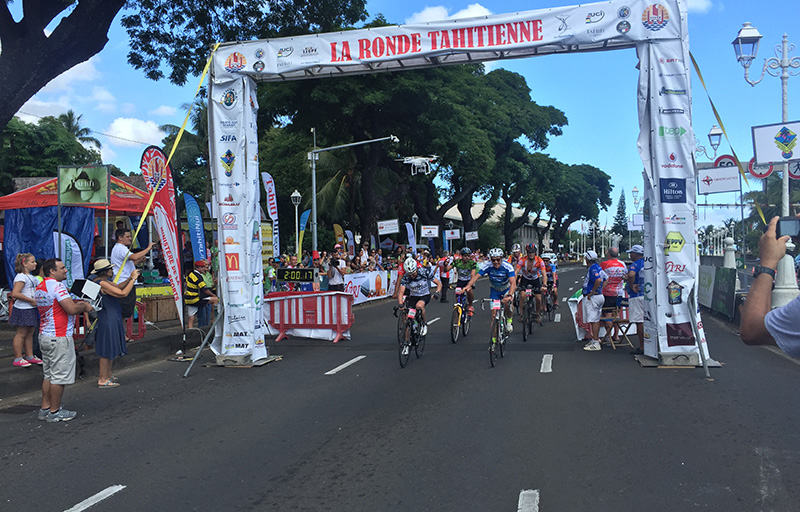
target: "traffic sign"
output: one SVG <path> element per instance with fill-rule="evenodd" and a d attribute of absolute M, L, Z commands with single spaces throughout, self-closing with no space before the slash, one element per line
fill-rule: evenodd
<path fill-rule="evenodd" d="M 774 169 L 773 165 L 755 165 L 755 158 L 752 158 L 749 163 L 748 168 L 749 172 L 754 178 L 761 179 L 767 178 L 773 171 Z"/>
<path fill-rule="evenodd" d="M 714 167 L 722 167 L 737 166 L 736 159 L 731 155 L 721 155 L 716 159 L 714 163 Z"/>
<path fill-rule="evenodd" d="M 789 175 L 790 178 L 796 180 L 800 180 L 800 161 L 796 161 L 792 162 L 787 163 Z"/>

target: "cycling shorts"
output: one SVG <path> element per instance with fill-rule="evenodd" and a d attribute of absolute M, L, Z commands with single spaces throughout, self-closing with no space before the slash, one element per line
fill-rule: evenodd
<path fill-rule="evenodd" d="M 461 288 L 463 289 L 468 284 L 470 280 L 469 279 L 467 280 L 458 280 L 456 284 L 456 288 Z"/>
<path fill-rule="evenodd" d="M 427 294 L 422 296 L 409 296 L 407 300 L 407 304 L 412 308 L 416 307 L 417 302 L 424 301 L 425 306 L 430 302 L 431 298 L 431 294 Z"/>
<path fill-rule="evenodd" d="M 490 296 L 489 298 L 493 300 L 499 300 L 503 298 L 508 292 L 510 289 L 510 285 L 509 287 L 503 290 L 497 290 L 493 288 L 490 288 Z"/>
<path fill-rule="evenodd" d="M 518 288 L 522 290 L 529 287 L 533 289 L 534 294 L 541 294 L 541 279 L 542 278 L 538 277 L 532 280 L 524 278 L 525 277 L 520 277 L 519 284 Z"/>

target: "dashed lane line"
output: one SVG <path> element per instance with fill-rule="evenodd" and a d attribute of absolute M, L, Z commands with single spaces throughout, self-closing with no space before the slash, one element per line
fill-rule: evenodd
<path fill-rule="evenodd" d="M 355 363 L 365 358 L 365 355 L 361 355 L 325 373 L 325 375 L 333 375 Z"/>
<path fill-rule="evenodd" d="M 93 506 L 101 501 L 126 488 L 126 485 L 113 485 L 79 503 L 64 512 L 81 512 Z"/>
<path fill-rule="evenodd" d="M 560 322 L 561 322 L 561 315 L 560 313 L 556 313 L 554 316 L 553 322 L 557 323 Z"/>
<path fill-rule="evenodd" d="M 539 512 L 539 490 L 529 489 L 531 490 L 522 490 L 519 496 L 517 512 Z"/>
<path fill-rule="evenodd" d="M 552 368 L 553 354 L 544 354 L 542 360 L 540 369 L 540 373 L 552 373 Z"/>

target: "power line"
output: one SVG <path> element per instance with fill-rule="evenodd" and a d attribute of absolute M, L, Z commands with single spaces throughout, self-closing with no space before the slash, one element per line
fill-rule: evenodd
<path fill-rule="evenodd" d="M 129 139 L 122 137 L 101 132 L 90 130 L 91 133 L 99 135 L 124 141 L 149 146 L 153 143 L 149 143 L 131 139 Z M 42 119 L 45 117 L 28 113 L 20 110 L 18 113 L 37 118 Z"/>

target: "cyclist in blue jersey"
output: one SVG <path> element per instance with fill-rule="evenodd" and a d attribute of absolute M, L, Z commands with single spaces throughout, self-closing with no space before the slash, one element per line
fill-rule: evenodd
<path fill-rule="evenodd" d="M 516 280 L 514 267 L 508 262 L 503 260 L 503 250 L 499 248 L 494 248 L 489 251 L 489 256 L 491 260 L 491 264 L 483 266 L 470 280 L 464 289 L 467 292 L 472 289 L 475 283 L 480 276 L 488 276 L 490 288 L 490 299 L 498 300 L 502 300 L 505 305 L 506 319 L 506 328 L 509 333 L 513 331 L 512 321 L 511 302 L 516 286 Z"/>

